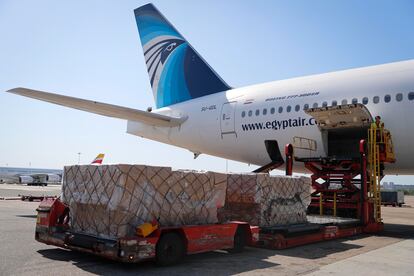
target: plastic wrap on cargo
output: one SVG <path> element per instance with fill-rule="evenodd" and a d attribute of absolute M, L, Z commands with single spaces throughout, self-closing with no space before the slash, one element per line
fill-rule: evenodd
<path fill-rule="evenodd" d="M 64 171 L 62 200 L 70 207 L 72 230 L 105 237 L 118 237 L 132 235 L 137 225 L 157 219 L 162 226 L 220 223 L 235 220 L 244 221 L 254 225 L 266 226 L 306 222 L 306 209 L 310 202 L 310 179 L 303 177 L 270 176 L 266 174 L 224 174 L 212 172 L 174 171 L 167 167 L 159 167 L 140 165 L 100 165 L 66 166 Z"/>
<path fill-rule="evenodd" d="M 223 221 L 230 220 L 237 220 L 249 222 L 252 225 L 267 226 L 284 225 L 300 223 L 304 223 L 307 221 L 306 214 L 307 208 L 310 203 L 310 189 L 311 185 L 309 177 L 274 176 L 270 176 L 266 174 L 229 174 L 227 184 L 225 206 L 219 210 L 219 220 Z"/>
<path fill-rule="evenodd" d="M 73 230 L 106 237 L 119 237 L 133 234 L 137 225 L 157 219 L 161 225 L 167 226 L 195 224 L 217 223 L 217 208 L 224 206 L 226 183 L 225 175 L 211 172 L 201 173 L 190 171 L 173 171 L 167 167 L 157 167 L 141 165 L 105 165 L 101 166 L 85 165 L 83 166 L 71 166 L 65 167 L 62 191 L 62 201 L 70 207 L 71 219 L 71 226 Z"/>

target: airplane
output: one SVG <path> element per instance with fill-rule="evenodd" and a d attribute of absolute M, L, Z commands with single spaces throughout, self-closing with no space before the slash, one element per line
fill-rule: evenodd
<path fill-rule="evenodd" d="M 0 183 L 8 183 L 12 184 L 17 183 L 17 184 L 38 185 L 43 185 L 45 186 L 49 183 L 60 183 L 62 176 L 62 171 L 60 170 L 45 169 L 23 168 L 0 167 Z"/>
<path fill-rule="evenodd" d="M 412 139 L 413 135 L 414 71 L 414 60 L 405 61 L 270 82 L 237 88 L 230 87 L 151 3 L 134 10 L 140 38 L 157 109 L 145 111 L 24 88 L 14 88 L 7 92 L 106 116 L 127 120 L 127 133 L 190 150 L 196 159 L 201 153 L 261 166 L 275 162 L 284 163 L 284 144 L 293 143 L 296 155 L 314 157 L 355 153 L 356 147 L 341 147 L 344 141 L 357 143 L 360 138 L 364 138 L 373 116 L 379 115 L 393 136 L 396 163 L 387 165 L 385 172 L 391 174 L 414 174 Z M 305 172 L 303 165 L 296 162 L 294 168 L 295 172 Z"/>
<path fill-rule="evenodd" d="M 48 183 L 60 183 L 62 178 L 62 170 L 35 169 L 29 168 L 18 168 L 0 167 L 0 183 L 8 183 L 12 184 L 17 183 L 17 184 L 38 185 L 47 186 Z M 91 165 L 101 165 L 103 161 L 105 154 L 101 153 L 92 160 Z"/>
<path fill-rule="evenodd" d="M 94 165 L 101 165 L 103 161 L 105 154 L 101 153 L 97 155 L 94 160 L 92 160 L 91 164 Z"/>

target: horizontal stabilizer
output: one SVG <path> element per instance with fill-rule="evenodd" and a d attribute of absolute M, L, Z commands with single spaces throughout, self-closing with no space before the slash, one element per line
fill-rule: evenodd
<path fill-rule="evenodd" d="M 114 105 L 67 96 L 23 88 L 15 88 L 7 91 L 7 92 L 19 95 L 44 101 L 68 107 L 93 113 L 105 116 L 140 122 L 150 125 L 168 127 L 177 126 L 184 122 L 188 117 L 173 117 L 155 113 Z"/>

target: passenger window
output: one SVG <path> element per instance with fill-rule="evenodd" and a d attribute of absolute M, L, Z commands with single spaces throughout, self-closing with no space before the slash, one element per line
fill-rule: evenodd
<path fill-rule="evenodd" d="M 343 99 L 341 103 L 342 105 L 346 105 L 348 103 L 347 100 L 348 99 Z"/>
<path fill-rule="evenodd" d="M 281 113 L 283 112 L 283 107 L 281 107 L 283 106 L 279 107 L 278 112 Z"/>
<path fill-rule="evenodd" d="M 275 113 L 275 108 L 273 107 L 270 109 L 270 113 L 273 114 Z"/>
<path fill-rule="evenodd" d="M 313 105 L 313 108 L 317 108 L 318 106 L 317 102 L 316 104 L 315 102 Z"/>
<path fill-rule="evenodd" d="M 249 110 L 248 112 L 248 116 L 251 117 L 252 115 L 252 110 Z"/>
<path fill-rule="evenodd" d="M 332 106 L 337 106 L 337 101 L 335 100 L 332 101 Z"/>
<path fill-rule="evenodd" d="M 267 109 L 263 109 L 263 115 L 266 115 L 267 113 Z"/>
<path fill-rule="evenodd" d="M 291 111 L 291 106 L 289 106 L 291 105 L 287 106 L 286 111 L 289 112 Z"/>
<path fill-rule="evenodd" d="M 304 104 L 303 110 L 305 110 L 309 109 L 309 104 Z"/>
<path fill-rule="evenodd" d="M 259 116 L 260 114 L 260 110 L 258 108 L 255 113 L 256 116 Z"/>
<path fill-rule="evenodd" d="M 245 117 L 246 113 L 244 110 L 241 115 L 243 118 Z"/>
<path fill-rule="evenodd" d="M 373 102 L 374 104 L 378 104 L 380 99 L 379 96 L 374 96 L 373 98 Z"/>
<path fill-rule="evenodd" d="M 409 101 L 414 100 L 414 92 L 409 92 L 408 95 L 408 99 L 411 100 Z"/>
<path fill-rule="evenodd" d="M 296 105 L 295 107 L 295 111 L 298 112 L 300 109 L 300 105 Z"/>
<path fill-rule="evenodd" d="M 402 93 L 398 93 L 397 95 L 396 93 L 396 99 L 398 102 L 402 101 L 403 97 Z"/>
<path fill-rule="evenodd" d="M 353 98 L 352 100 L 352 104 L 357 104 L 358 102 L 357 98 Z"/>
<path fill-rule="evenodd" d="M 362 99 L 362 103 L 365 105 L 368 104 L 368 100 L 369 101 L 367 97 L 365 97 Z"/>
<path fill-rule="evenodd" d="M 326 101 L 325 101 L 322 103 L 322 107 L 327 107 L 327 105 L 328 105 Z"/>
<path fill-rule="evenodd" d="M 385 95 L 384 98 L 384 100 L 386 103 L 390 102 L 391 98 L 391 96 L 389 95 Z"/>

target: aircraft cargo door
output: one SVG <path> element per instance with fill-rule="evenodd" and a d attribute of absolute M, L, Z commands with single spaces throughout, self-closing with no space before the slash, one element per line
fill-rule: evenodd
<path fill-rule="evenodd" d="M 222 138 L 224 134 L 236 134 L 235 129 L 235 117 L 234 119 L 235 114 L 235 110 L 237 102 L 235 101 L 233 102 L 228 102 L 223 104 L 221 114 L 220 120 L 221 130 L 221 134 Z"/>
<path fill-rule="evenodd" d="M 368 134 L 368 130 L 373 120 L 370 111 L 362 104 L 351 104 L 307 109 L 309 110 L 304 111 L 315 119 L 322 134 L 322 139 L 324 148 L 328 155 L 328 156 L 345 157 L 347 158 L 352 157 L 356 158 L 360 156 L 359 149 L 359 143 L 361 139 L 367 139 Z"/>

